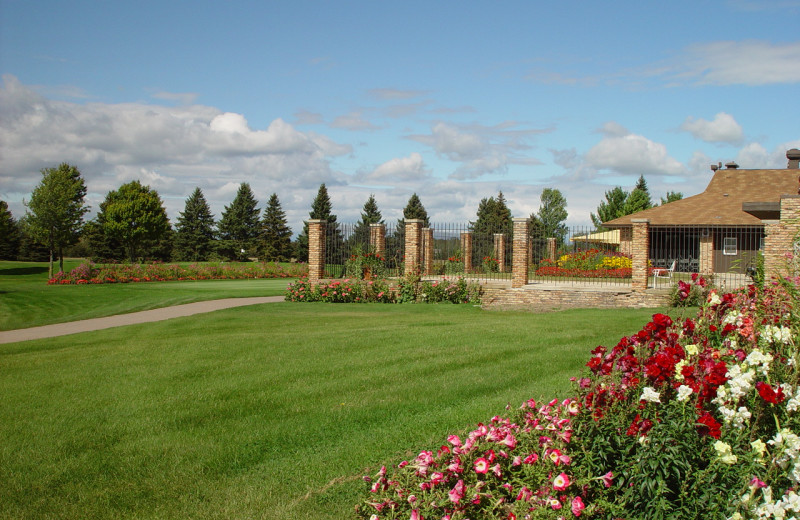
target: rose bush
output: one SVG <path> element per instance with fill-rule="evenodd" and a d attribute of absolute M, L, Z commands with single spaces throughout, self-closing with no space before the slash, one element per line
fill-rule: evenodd
<path fill-rule="evenodd" d="M 617 519 L 716 518 L 727 519 L 800 518 L 800 388 L 797 365 L 798 293 L 793 284 L 775 284 L 762 289 L 752 286 L 735 293 L 710 292 L 696 316 L 676 320 L 659 313 L 638 333 L 621 339 L 614 347 L 597 346 L 591 353 L 585 374 L 574 379 L 574 396 L 541 405 L 531 401 L 462 435 L 452 435 L 436 450 L 423 450 L 417 457 L 366 477 L 367 496 L 355 509 L 364 519 L 516 519 L 609 518 Z M 697 277 L 690 285 L 706 284 Z"/>

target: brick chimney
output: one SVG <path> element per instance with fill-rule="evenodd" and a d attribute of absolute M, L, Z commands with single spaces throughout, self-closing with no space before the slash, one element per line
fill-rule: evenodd
<path fill-rule="evenodd" d="M 786 156 L 788 160 L 787 169 L 800 169 L 800 149 L 794 148 L 786 151 Z"/>

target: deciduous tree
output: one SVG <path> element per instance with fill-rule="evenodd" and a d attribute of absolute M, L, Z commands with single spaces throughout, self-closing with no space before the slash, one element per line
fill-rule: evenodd
<path fill-rule="evenodd" d="M 83 222 L 83 217 L 89 209 L 84 203 L 86 187 L 80 172 L 77 168 L 66 163 L 62 163 L 57 168 L 46 168 L 41 171 L 43 177 L 32 193 L 30 201 L 26 203 L 28 210 L 25 220 L 25 224 L 33 238 L 40 243 L 48 247 L 50 256 L 49 275 L 53 277 L 53 256 L 58 253 L 60 270 L 63 270 L 63 249 L 77 241 Z"/>
<path fill-rule="evenodd" d="M 556 238 L 558 246 L 561 247 L 565 244 L 568 229 L 565 223 L 568 216 L 567 207 L 567 202 L 560 190 L 552 188 L 545 188 L 542 193 L 540 198 L 541 202 L 539 210 L 536 215 L 541 231 L 546 238 Z"/>
<path fill-rule="evenodd" d="M 124 248 L 128 259 L 133 262 L 148 249 L 158 248 L 163 245 L 159 243 L 171 229 L 164 206 L 159 195 L 156 191 L 136 180 L 123 185 L 117 190 L 109 192 L 100 207 L 98 219 L 106 236 L 119 242 Z"/>
<path fill-rule="evenodd" d="M 602 224 L 611 220 L 624 216 L 624 206 L 629 194 L 621 187 L 618 186 L 613 189 L 605 192 L 605 200 L 601 202 L 597 208 L 597 215 L 590 213 L 591 220 L 597 229 L 601 230 L 605 229 Z"/>

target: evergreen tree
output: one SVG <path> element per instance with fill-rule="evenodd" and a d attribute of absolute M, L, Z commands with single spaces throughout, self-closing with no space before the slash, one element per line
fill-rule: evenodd
<path fill-rule="evenodd" d="M 496 199 L 492 197 L 482 199 L 479 204 L 477 212 L 477 218 L 475 222 L 470 222 L 470 228 L 474 235 L 473 254 L 473 263 L 479 262 L 484 256 L 497 256 L 498 252 L 494 251 L 494 234 L 501 233 L 506 234 L 506 258 L 510 258 L 512 247 L 512 232 L 513 228 L 511 210 L 507 207 L 504 195 L 501 190 Z"/>
<path fill-rule="evenodd" d="M 19 248 L 19 238 L 18 226 L 6 202 L 0 199 L 0 259 L 5 260 L 16 260 Z"/>
<path fill-rule="evenodd" d="M 271 261 L 282 262 L 289 261 L 292 255 L 291 230 L 287 222 L 285 213 L 282 208 L 276 193 L 273 193 L 270 197 L 264 211 L 261 226 L 261 233 L 259 241 L 259 257 L 265 261 Z"/>
<path fill-rule="evenodd" d="M 683 193 L 679 192 L 668 191 L 666 194 L 666 198 L 661 196 L 661 205 L 664 205 L 668 203 L 683 199 Z"/>
<path fill-rule="evenodd" d="M 46 168 L 41 171 L 42 179 L 33 191 L 30 200 L 27 204 L 28 212 L 25 218 L 25 224 L 31 236 L 40 243 L 48 247 L 50 254 L 49 276 L 53 277 L 53 256 L 58 255 L 60 268 L 63 272 L 63 251 L 65 247 L 77 242 L 83 222 L 83 217 L 89 210 L 84 201 L 86 187 L 78 168 L 62 162 L 57 168 Z"/>
<path fill-rule="evenodd" d="M 327 222 L 326 229 L 326 255 L 331 263 L 339 263 L 343 262 L 343 240 L 341 231 L 337 222 L 337 217 L 332 212 L 332 206 L 325 183 L 322 183 L 316 196 L 312 203 L 311 211 L 309 213 L 309 219 L 324 220 Z M 298 237 L 296 252 L 298 260 L 308 261 L 308 222 L 304 220 L 304 225 L 303 230 Z"/>
<path fill-rule="evenodd" d="M 21 261 L 40 262 L 48 261 L 49 257 L 49 249 L 45 246 L 35 240 L 29 233 L 24 218 L 17 222 L 17 231 L 19 238 L 19 246 L 17 256 L 17 260 Z"/>
<path fill-rule="evenodd" d="M 618 186 L 611 190 L 605 192 L 605 201 L 602 201 L 597 208 L 597 216 L 593 213 L 589 214 L 597 230 L 604 230 L 603 223 L 624 216 L 624 208 L 625 202 L 629 195 L 622 187 Z"/>
<path fill-rule="evenodd" d="M 92 261 L 99 262 L 105 262 L 125 259 L 125 253 L 123 245 L 116 239 L 109 236 L 105 233 L 104 222 L 104 216 L 102 212 L 103 203 L 101 205 L 101 211 L 96 217 L 85 224 L 83 231 L 83 236 L 88 244 Z"/>
<path fill-rule="evenodd" d="M 370 228 L 371 224 L 376 224 L 383 223 L 382 215 L 378 207 L 377 203 L 372 193 L 364 204 L 361 214 L 361 220 L 355 226 L 350 240 L 351 244 L 369 244 L 370 234 Z"/>
<path fill-rule="evenodd" d="M 132 262 L 142 258 L 155 258 L 162 259 L 169 258 L 170 241 L 164 239 L 169 237 L 171 227 L 162 201 L 157 191 L 143 185 L 138 180 L 124 184 L 117 190 L 109 192 L 100 207 L 97 219 L 105 236 L 104 241 L 106 245 L 117 244 L 124 248 L 125 257 Z"/>
<path fill-rule="evenodd" d="M 558 247 L 565 246 L 568 229 L 565 223 L 568 216 L 566 200 L 558 189 L 549 188 L 545 188 L 541 195 L 541 204 L 538 212 L 536 216 L 541 224 L 541 230 L 545 238 L 556 238 Z"/>
<path fill-rule="evenodd" d="M 207 261 L 214 249 L 215 232 L 214 230 L 215 222 L 209 206 L 200 188 L 196 188 L 185 203 L 185 208 L 178 218 L 175 228 L 174 256 L 177 261 Z"/>
<path fill-rule="evenodd" d="M 222 255 L 231 260 L 238 260 L 243 261 L 256 253 L 257 242 L 260 231 L 260 227 L 258 203 L 254 196 L 249 183 L 242 183 L 235 197 L 230 206 L 226 206 L 222 214 L 218 226 L 220 241 L 220 251 Z"/>
<path fill-rule="evenodd" d="M 643 210 L 652 208 L 653 204 L 651 198 L 646 182 L 643 176 L 640 176 L 636 185 L 627 198 L 624 205 L 623 215 L 629 215 Z"/>

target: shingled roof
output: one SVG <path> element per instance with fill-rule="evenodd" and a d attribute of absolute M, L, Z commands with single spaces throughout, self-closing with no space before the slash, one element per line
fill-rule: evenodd
<path fill-rule="evenodd" d="M 800 171 L 796 169 L 770 169 L 748 170 L 729 168 L 717 170 L 704 192 L 687 198 L 605 222 L 604 226 L 610 228 L 618 228 L 631 226 L 631 219 L 649 219 L 651 226 L 682 226 L 686 225 L 707 227 L 730 226 L 762 226 L 761 220 L 742 210 L 743 203 L 778 202 L 782 195 L 797 195 Z"/>

